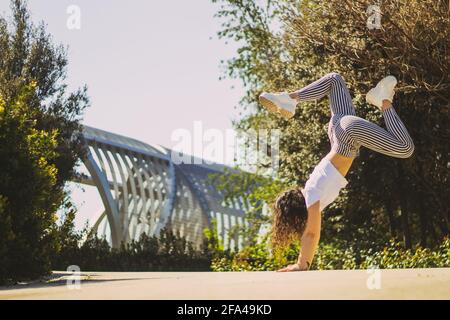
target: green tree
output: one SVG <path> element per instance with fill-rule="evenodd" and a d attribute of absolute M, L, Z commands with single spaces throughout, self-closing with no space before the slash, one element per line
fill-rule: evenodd
<path fill-rule="evenodd" d="M 36 86 L 34 98 L 29 101 L 30 107 L 40 111 L 35 114 L 36 128 L 50 132 L 57 129 L 57 155 L 51 160 L 57 169 L 57 188 L 62 187 L 65 182 L 73 178 L 75 165 L 83 152 L 82 144 L 79 137 L 76 133 L 81 129 L 80 122 L 84 110 L 89 104 L 86 86 L 71 93 L 67 92 L 66 78 L 68 61 L 66 49 L 61 45 L 55 45 L 51 35 L 47 33 L 43 21 L 37 26 L 33 25 L 25 0 L 11 0 L 11 17 L 9 21 L 5 16 L 0 16 L 0 93 L 7 104 L 13 101 L 22 89 L 23 85 L 34 81 Z"/>
<path fill-rule="evenodd" d="M 431 246 L 437 244 L 449 231 L 448 195 L 450 191 L 448 177 L 449 152 L 448 147 L 449 98 L 450 86 L 448 75 L 449 55 L 448 1 L 421 0 L 403 1 L 386 0 L 381 3 L 381 29 L 369 29 L 367 9 L 374 1 L 320 0 L 288 1 L 212 0 L 221 4 L 216 16 L 224 22 L 219 37 L 233 40 L 240 44 L 237 55 L 226 63 L 228 76 L 241 78 L 247 90 L 242 105 L 256 102 L 260 91 L 295 90 L 332 71 L 340 72 L 349 84 L 358 115 L 379 124 L 383 123 L 380 113 L 364 102 L 364 95 L 383 75 L 392 74 L 398 78 L 399 84 L 395 101 L 398 112 L 406 124 L 415 142 L 416 148 L 415 156 L 407 160 L 394 159 L 363 149 L 349 175 L 350 184 L 343 196 L 326 211 L 323 238 L 324 242 L 336 239 L 355 245 L 354 249 L 380 246 L 390 237 L 402 239 L 408 248 L 415 243 Z M 315 103 L 304 103 L 298 107 L 294 121 L 288 122 L 270 115 L 261 109 L 241 120 L 236 126 L 243 129 L 257 128 L 263 126 L 282 129 L 280 179 L 290 184 L 303 184 L 314 166 L 328 150 L 329 144 L 326 134 L 326 126 L 329 119 L 328 101 L 324 99 Z"/>
<path fill-rule="evenodd" d="M 86 87 L 69 94 L 65 83 L 67 63 L 66 50 L 61 46 L 53 45 L 51 36 L 46 32 L 44 22 L 36 27 L 31 21 L 25 1 L 13 0 L 11 4 L 12 18 L 0 17 L 0 193 L 0 281 L 32 278 L 49 272 L 51 266 L 50 257 L 58 251 L 58 232 L 66 228 L 58 229 L 56 212 L 61 205 L 67 201 L 67 195 L 64 190 L 64 184 L 75 175 L 74 168 L 83 150 L 79 135 L 81 115 L 88 102 Z"/>
<path fill-rule="evenodd" d="M 34 98 L 35 88 L 34 84 L 24 87 L 15 100 L 7 104 L 0 95 L 1 110 L 0 115 L 0 222 L 0 254 L 1 258 L 0 269 L 0 281 L 8 279 L 17 279 L 35 277 L 48 272 L 50 265 L 49 255 L 55 250 L 55 213 L 63 196 L 63 191 L 55 192 L 57 169 L 51 162 L 57 155 L 57 131 L 48 132 L 44 130 L 37 129 L 36 122 L 32 120 L 37 112 L 27 103 Z"/>

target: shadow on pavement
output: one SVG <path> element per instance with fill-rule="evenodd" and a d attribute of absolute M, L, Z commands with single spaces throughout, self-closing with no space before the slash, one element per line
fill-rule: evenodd
<path fill-rule="evenodd" d="M 54 272 L 51 276 L 45 279 L 26 282 L 16 284 L 7 286 L 1 286 L 0 291 L 10 290 L 25 289 L 51 287 L 63 286 L 66 285 L 68 280 L 73 281 L 67 273 L 56 273 Z M 80 279 L 80 284 L 99 283 L 107 282 L 128 281 L 142 280 L 159 279 L 164 279 L 175 278 L 173 277 L 151 277 L 129 278 L 123 278 L 101 279 L 95 279 L 95 277 L 99 275 L 93 274 L 86 274 L 80 273 L 81 281 Z"/>

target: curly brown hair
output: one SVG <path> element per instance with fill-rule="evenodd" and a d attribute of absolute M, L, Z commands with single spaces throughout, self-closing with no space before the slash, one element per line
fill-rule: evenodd
<path fill-rule="evenodd" d="M 291 188 L 281 193 L 272 205 L 272 226 L 271 235 L 272 247 L 276 250 L 280 250 L 285 248 L 291 244 L 294 240 L 299 240 L 306 226 L 307 218 L 307 208 L 305 202 L 305 200 L 300 188 Z"/>

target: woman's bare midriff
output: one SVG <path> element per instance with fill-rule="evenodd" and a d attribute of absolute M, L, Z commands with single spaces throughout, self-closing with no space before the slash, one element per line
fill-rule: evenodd
<path fill-rule="evenodd" d="M 331 152 L 324 157 L 329 160 L 338 171 L 345 177 L 348 172 L 350 169 L 353 162 L 354 158 L 346 157 L 339 154 L 333 151 L 329 151 Z"/>

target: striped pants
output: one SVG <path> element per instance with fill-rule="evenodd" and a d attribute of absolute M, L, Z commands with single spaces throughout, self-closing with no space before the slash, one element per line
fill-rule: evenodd
<path fill-rule="evenodd" d="M 386 130 L 373 123 L 355 115 L 355 111 L 349 91 L 343 78 L 337 73 L 330 73 L 296 92 L 299 101 L 309 101 L 319 99 L 327 95 L 330 97 L 331 117 L 328 128 L 328 134 L 331 144 L 332 150 L 344 156 L 351 157 L 356 157 L 359 153 L 359 148 L 363 146 L 377 152 L 390 156 L 398 158 L 408 158 L 414 153 L 414 144 L 406 128 L 393 107 L 389 108 L 382 112 L 387 129 Z"/>

